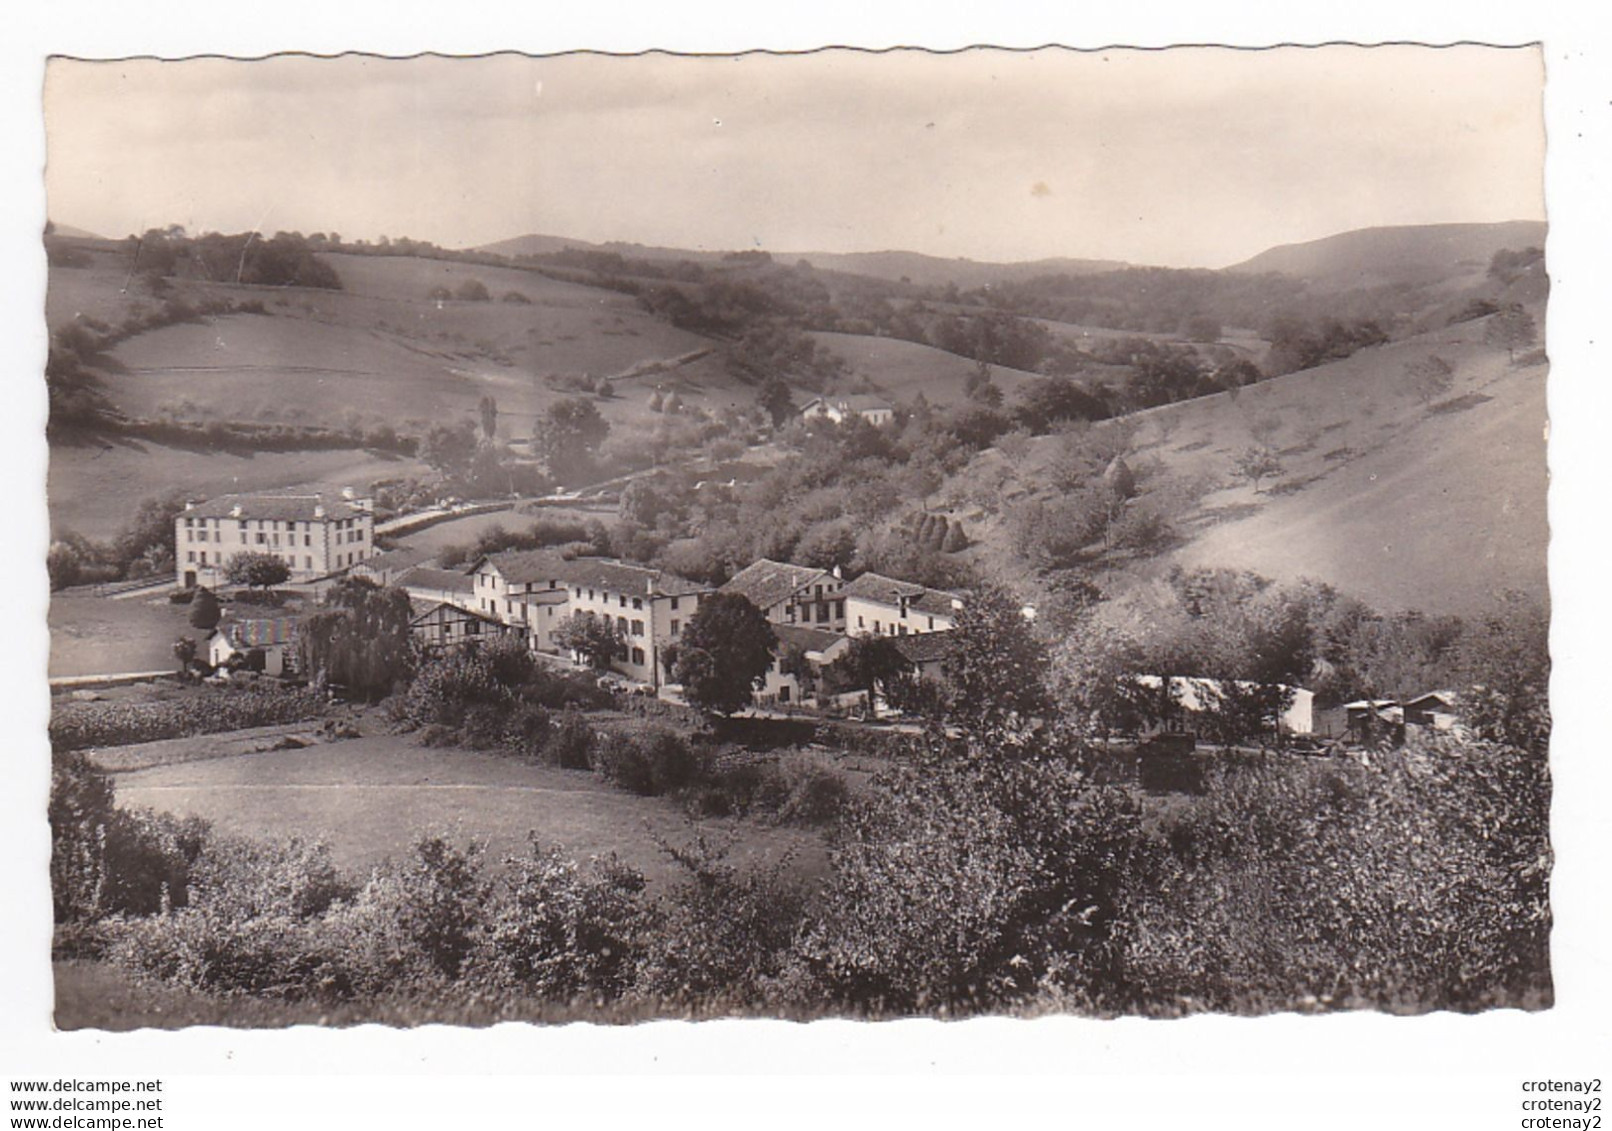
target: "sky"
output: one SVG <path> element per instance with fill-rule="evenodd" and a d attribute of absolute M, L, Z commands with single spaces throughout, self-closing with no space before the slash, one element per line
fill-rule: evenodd
<path fill-rule="evenodd" d="M 47 198 L 53 220 L 114 238 L 177 222 L 190 230 L 335 232 L 347 239 L 405 236 L 465 248 L 529 233 L 700 249 L 839 252 L 896 249 L 998 262 L 1065 256 L 1183 267 L 1224 267 L 1273 246 L 1376 225 L 1544 219 L 1543 61 L 1537 48 L 1332 47 L 1249 50 L 1210 48 L 1134 51 L 819 52 L 800 55 L 325 58 L 51 61 L 46 72 Z"/>

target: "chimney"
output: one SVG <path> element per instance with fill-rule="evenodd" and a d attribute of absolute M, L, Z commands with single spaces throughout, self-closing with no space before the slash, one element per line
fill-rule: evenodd
<path fill-rule="evenodd" d="M 321 504 L 315 506 L 313 513 L 314 519 L 324 519 L 326 516 L 326 511 L 323 505 Z"/>
<path fill-rule="evenodd" d="M 841 567 L 839 564 L 835 564 L 832 569 L 832 576 L 837 580 L 843 580 L 843 576 Z"/>
<path fill-rule="evenodd" d="M 344 486 L 340 492 L 342 499 L 351 502 L 356 496 L 356 491 L 350 486 Z"/>
<path fill-rule="evenodd" d="M 230 516 L 239 519 L 243 513 L 243 507 L 238 503 L 231 507 Z"/>

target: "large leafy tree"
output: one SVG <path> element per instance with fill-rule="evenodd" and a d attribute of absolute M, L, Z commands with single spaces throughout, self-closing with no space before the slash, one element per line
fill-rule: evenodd
<path fill-rule="evenodd" d="M 622 652 L 625 643 L 617 627 L 609 618 L 584 612 L 571 614 L 557 624 L 551 634 L 553 641 L 569 651 L 581 656 L 596 670 L 603 671 L 609 669 L 612 661 Z"/>
<path fill-rule="evenodd" d="M 533 438 L 533 448 L 545 461 L 552 475 L 567 476 L 586 471 L 590 467 L 593 454 L 609 434 L 609 426 L 593 402 L 584 398 L 576 397 L 557 400 L 539 420 Z"/>
<path fill-rule="evenodd" d="M 264 589 L 284 583 L 290 576 L 290 569 L 284 560 L 272 554 L 253 551 L 249 551 L 236 554 L 231 558 L 226 570 L 226 579 L 232 584 Z"/>
<path fill-rule="evenodd" d="M 416 655 L 410 630 L 411 610 L 407 593 L 397 588 L 383 588 L 362 578 L 345 578 L 330 589 L 320 609 L 303 619 L 299 626 L 298 641 L 301 670 L 316 678 L 343 685 L 352 693 L 370 699 L 384 697 L 398 683 L 407 680 L 414 670 Z"/>
<path fill-rule="evenodd" d="M 1024 614 L 1022 604 L 1005 590 L 988 584 L 975 590 L 959 615 L 953 633 L 953 648 L 942 667 L 951 690 L 951 719 L 971 734 L 984 735 L 1022 730 L 1035 719 L 1048 717 L 1054 708 L 1045 682 L 1049 666 L 1049 653 Z"/>
<path fill-rule="evenodd" d="M 688 701 L 703 712 L 727 716 L 751 703 L 754 690 L 762 686 L 778 639 L 762 611 L 746 598 L 737 594 L 717 593 L 705 598 L 683 632 L 674 677 L 683 685 Z"/>
<path fill-rule="evenodd" d="M 830 668 L 831 678 L 838 685 L 870 693 L 887 693 L 891 685 L 908 671 L 909 665 L 897 649 L 894 638 L 886 636 L 859 636 L 852 639 L 845 652 Z"/>

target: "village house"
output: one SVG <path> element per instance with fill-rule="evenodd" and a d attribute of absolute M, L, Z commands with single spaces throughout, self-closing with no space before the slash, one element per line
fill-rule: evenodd
<path fill-rule="evenodd" d="M 401 573 L 392 583 L 395 587 L 403 589 L 412 602 L 425 606 L 437 603 L 444 603 L 466 608 L 474 608 L 472 578 L 462 571 L 422 566 L 418 566 Z"/>
<path fill-rule="evenodd" d="M 721 592 L 743 596 L 758 608 L 773 625 L 809 626 L 835 633 L 844 633 L 846 625 L 846 603 L 841 593 L 843 583 L 838 568 L 830 571 L 761 559 L 742 570 L 721 587 Z"/>
<path fill-rule="evenodd" d="M 963 605 L 961 594 L 932 589 L 872 573 L 865 573 L 842 588 L 846 603 L 846 631 L 851 635 L 906 635 L 952 630 Z"/>
<path fill-rule="evenodd" d="M 471 582 L 470 609 L 526 631 L 532 651 L 555 652 L 549 634 L 567 612 L 569 589 L 565 580 L 567 568 L 573 564 L 554 551 L 535 550 L 531 551 L 505 551 L 485 556 L 472 563 L 464 572 Z"/>
<path fill-rule="evenodd" d="M 217 627 L 207 641 L 207 661 L 215 668 L 221 668 L 235 661 L 246 668 L 276 677 L 294 675 L 296 671 L 297 641 L 297 620 L 294 616 L 225 621 Z"/>
<path fill-rule="evenodd" d="M 875 396 L 864 394 L 842 394 L 814 398 L 801 408 L 801 416 L 806 421 L 826 419 L 838 424 L 853 419 L 860 419 L 877 426 L 891 422 L 894 417 L 894 409 L 889 403 Z"/>
<path fill-rule="evenodd" d="M 514 631 L 501 621 L 455 604 L 437 602 L 410 620 L 410 633 L 423 649 L 429 652 L 447 651 L 474 642 L 495 639 Z"/>
<path fill-rule="evenodd" d="M 430 551 L 409 547 L 379 553 L 361 561 L 349 571 L 350 575 L 368 580 L 379 586 L 386 587 L 396 584 L 401 577 L 417 566 L 427 563 L 431 557 Z"/>
<path fill-rule="evenodd" d="M 804 703 L 818 694 L 821 669 L 837 660 L 849 645 L 849 638 L 837 633 L 797 625 L 774 624 L 777 641 L 772 660 L 764 676 L 765 683 L 756 696 L 761 704 L 791 705 Z M 784 669 L 794 667 L 791 661 L 796 658 L 803 663 L 805 671 Z"/>
<path fill-rule="evenodd" d="M 566 615 L 602 616 L 611 619 L 625 643 L 613 666 L 622 675 L 657 688 L 671 679 L 662 659 L 666 646 L 677 641 L 703 598 L 712 592 L 711 587 L 662 571 L 609 559 L 584 557 L 566 562 L 553 579 L 567 590 L 566 604 L 555 611 L 556 620 Z"/>
<path fill-rule="evenodd" d="M 191 504 L 175 520 L 175 560 L 178 585 L 188 589 L 203 586 L 216 589 L 224 586 L 230 561 L 239 553 L 254 552 L 280 557 L 289 568 L 291 582 L 307 581 L 344 571 L 367 560 L 373 553 L 373 501 L 347 489 L 337 492 L 320 489 L 289 489 L 285 491 L 227 495 Z"/>
<path fill-rule="evenodd" d="M 945 684 L 944 666 L 956 645 L 956 639 L 947 633 L 938 631 L 896 636 L 894 644 L 897 651 L 909 666 L 912 673 L 921 679 L 926 679 L 938 684 Z"/>

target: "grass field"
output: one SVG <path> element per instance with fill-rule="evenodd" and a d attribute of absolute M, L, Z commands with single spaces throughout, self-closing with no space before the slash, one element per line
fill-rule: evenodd
<path fill-rule="evenodd" d="M 1546 591 L 1545 366 L 1513 368 L 1504 353 L 1483 344 L 1483 322 L 1460 324 L 1367 350 L 1348 358 L 1240 390 L 1148 410 L 1128 419 L 1137 432 L 1128 459 L 1181 483 L 1197 481 L 1208 489 L 1175 524 L 1184 542 L 1166 558 L 1134 563 L 1102 584 L 1111 595 L 1172 565 L 1247 569 L 1284 582 L 1314 577 L 1385 610 L 1416 608 L 1429 612 L 1469 612 L 1487 605 L 1496 589 L 1516 588 L 1542 596 Z M 1010 547 L 1006 523 L 985 521 L 976 557 L 1005 577 L 1033 585 Z M 1040 439 L 1012 475 L 1011 491 L 1045 495 L 1058 440 Z M 1406 367 L 1435 355 L 1453 366 L 1453 387 L 1429 405 L 1415 394 Z M 1237 455 L 1258 443 L 1277 450 L 1283 470 L 1255 488 L 1232 471 Z M 1002 472 L 999 453 L 979 457 L 951 491 L 978 495 L 986 476 Z"/>
<path fill-rule="evenodd" d="M 139 599 L 113 600 L 80 593 L 54 593 L 47 614 L 51 638 L 49 677 L 169 670 L 176 666 L 171 644 L 182 634 L 200 640 L 205 635 L 188 624 L 189 607 Z"/>
<path fill-rule="evenodd" d="M 773 862 L 793 853 L 793 871 L 804 876 L 819 875 L 827 863 L 822 840 L 812 833 L 730 820 L 689 821 L 671 800 L 639 798 L 605 785 L 588 772 L 562 770 L 471 751 L 421 748 L 406 736 L 380 736 L 291 750 L 221 756 L 114 775 L 118 804 L 204 817 L 223 831 L 259 838 L 300 837 L 328 842 L 338 866 L 360 874 L 387 857 L 400 858 L 424 831 L 444 832 L 459 843 L 472 838 L 487 845 L 489 860 L 526 853 L 528 832 L 580 859 L 614 853 L 657 883 L 677 875 L 655 838 L 683 844 L 699 831 L 720 835 L 731 830 L 739 834 L 729 860 L 739 866 Z M 223 738 L 186 740 L 193 743 L 228 742 Z"/>
<path fill-rule="evenodd" d="M 920 392 L 934 405 L 962 400 L 964 380 L 977 368 L 974 361 L 930 346 L 898 339 L 813 331 L 810 336 L 846 361 L 856 373 L 866 378 L 885 395 L 899 401 L 909 401 Z M 993 380 L 1007 396 L 1035 374 L 1000 366 L 992 366 Z"/>
<path fill-rule="evenodd" d="M 96 540 L 108 540 L 121 530 L 140 501 L 180 488 L 199 497 L 312 482 L 320 482 L 364 488 L 378 479 L 425 474 L 425 465 L 407 458 L 381 456 L 362 450 L 343 450 L 242 454 L 172 448 L 143 442 L 132 443 L 52 445 L 48 477 L 49 513 L 54 534 L 72 531 Z"/>

